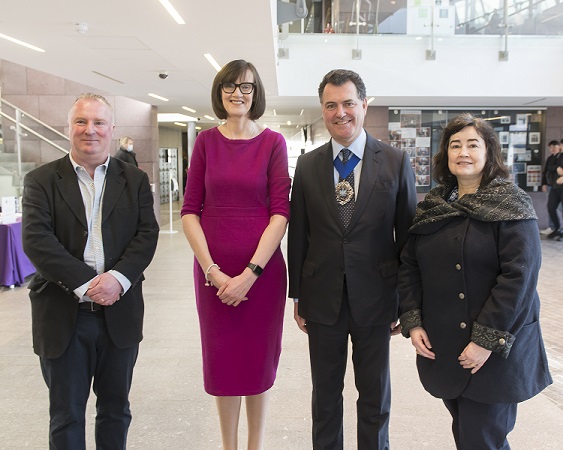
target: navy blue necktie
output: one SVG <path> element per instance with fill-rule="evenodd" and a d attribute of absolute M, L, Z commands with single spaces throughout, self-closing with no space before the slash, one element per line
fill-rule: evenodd
<path fill-rule="evenodd" d="M 353 169 L 348 176 L 344 179 L 339 176 L 339 184 L 345 180 L 351 188 L 351 192 L 352 196 L 350 200 L 343 204 L 338 203 L 340 215 L 340 217 L 345 228 L 347 228 L 350 222 L 354 209 L 355 205 L 354 184 L 354 174 Z M 348 162 L 351 155 L 351 151 L 347 148 L 341 149 L 342 157 L 342 162 L 345 167 Z M 337 195 L 338 198 L 338 192 Z"/>

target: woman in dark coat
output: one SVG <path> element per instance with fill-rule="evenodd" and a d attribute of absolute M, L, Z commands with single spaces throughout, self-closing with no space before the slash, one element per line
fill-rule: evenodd
<path fill-rule="evenodd" d="M 549 371 L 539 323 L 539 299 L 536 288 L 541 261 L 541 251 L 536 215 L 528 195 L 508 180 L 509 172 L 502 162 L 501 147 L 496 134 L 488 122 L 466 113 L 455 117 L 446 127 L 441 138 L 439 153 L 434 157 L 434 177 L 440 185 L 432 189 L 418 206 L 408 242 L 403 251 L 399 282 L 402 333 L 410 338 L 417 351 L 417 367 L 422 384 L 429 393 L 443 400 L 453 419 L 452 429 L 457 448 L 465 450 L 492 449 L 510 449 L 506 437 L 515 425 L 517 404 L 536 395 L 552 382 Z"/>

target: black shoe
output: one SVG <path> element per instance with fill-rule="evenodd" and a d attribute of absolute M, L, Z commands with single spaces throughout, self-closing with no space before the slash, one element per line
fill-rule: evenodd
<path fill-rule="evenodd" d="M 560 238 L 562 236 L 562 232 L 561 229 L 556 229 L 547 236 L 548 239 Z"/>

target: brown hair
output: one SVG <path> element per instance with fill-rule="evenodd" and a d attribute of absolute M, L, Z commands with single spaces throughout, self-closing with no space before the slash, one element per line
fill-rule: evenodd
<path fill-rule="evenodd" d="M 239 77 L 244 75 L 248 70 L 252 73 L 254 77 L 255 88 L 253 92 L 253 101 L 249 113 L 250 120 L 258 120 L 264 113 L 266 105 L 265 96 L 265 90 L 263 84 L 257 71 L 253 64 L 244 60 L 235 60 L 226 64 L 217 74 L 212 84 L 211 97 L 213 110 L 218 119 L 225 120 L 228 116 L 223 104 L 222 99 L 221 83 L 226 82 L 236 82 Z"/>
<path fill-rule="evenodd" d="M 482 172 L 482 176 L 480 186 L 485 186 L 498 176 L 505 179 L 509 177 L 509 171 L 503 162 L 500 142 L 497 134 L 489 123 L 483 119 L 476 117 L 469 113 L 462 113 L 451 120 L 443 130 L 439 146 L 439 152 L 433 157 L 433 178 L 440 184 L 451 185 L 456 184 L 455 177 L 451 172 L 448 166 L 448 150 L 451 137 L 465 128 L 470 126 L 475 128 L 476 131 L 485 143 L 486 149 L 486 161 Z"/>

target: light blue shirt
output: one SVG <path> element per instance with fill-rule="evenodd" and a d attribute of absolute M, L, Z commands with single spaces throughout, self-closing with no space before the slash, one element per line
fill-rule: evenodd
<path fill-rule="evenodd" d="M 88 230 L 88 236 L 83 257 L 84 262 L 95 270 L 99 274 L 105 273 L 105 259 L 101 226 L 103 198 L 105 187 L 107 169 L 110 159 L 109 155 L 104 164 L 96 167 L 93 180 L 89 174 L 83 166 L 78 165 L 69 153 L 70 160 L 77 175 L 79 187 L 81 193 L 86 215 Z M 109 273 L 115 277 L 121 285 L 123 294 L 130 288 L 131 283 L 124 275 L 119 272 L 111 269 Z M 85 294 L 89 287 L 93 279 L 92 279 L 75 289 L 74 292 L 81 301 L 92 301 Z"/>

